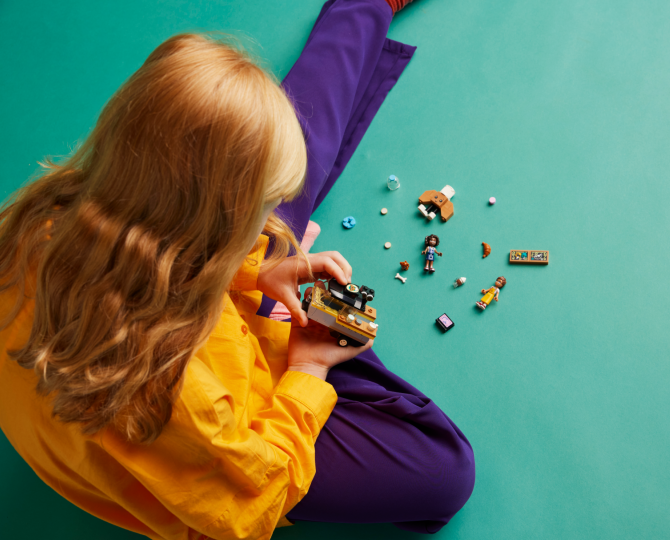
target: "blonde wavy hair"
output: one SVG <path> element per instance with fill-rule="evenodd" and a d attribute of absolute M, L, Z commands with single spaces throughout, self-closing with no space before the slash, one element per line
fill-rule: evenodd
<path fill-rule="evenodd" d="M 25 300 L 34 294 L 35 306 L 31 335 L 23 348 L 9 352 L 11 358 L 38 375 L 37 393 L 53 396 L 53 415 L 61 421 L 79 423 L 84 434 L 92 434 L 109 425 L 119 430 L 130 442 L 147 443 L 156 439 L 171 416 L 172 405 L 179 392 L 188 361 L 213 330 L 223 310 L 228 286 L 256 240 L 267 203 L 294 197 L 302 189 L 306 168 L 306 148 L 295 110 L 276 80 L 238 48 L 206 35 L 181 34 L 164 41 L 107 103 L 89 137 L 69 158 L 58 164 L 48 158 L 43 175 L 15 192 L 0 211 L 0 291 L 16 290 L 16 303 L 0 324 L 1 331 L 16 318 Z M 303 255 L 290 229 L 273 212 L 262 230 L 274 237 L 273 252 L 264 264 L 277 265 L 292 249 Z"/>

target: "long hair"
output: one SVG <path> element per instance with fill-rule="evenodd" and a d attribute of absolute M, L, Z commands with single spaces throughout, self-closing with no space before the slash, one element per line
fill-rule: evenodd
<path fill-rule="evenodd" d="M 0 291 L 14 290 L 17 302 L 0 324 L 1 331 L 15 319 L 27 297 L 34 295 L 35 305 L 31 335 L 23 348 L 8 352 L 11 358 L 38 375 L 37 393 L 53 396 L 53 415 L 61 421 L 79 423 L 84 434 L 92 434 L 111 424 L 131 442 L 152 442 L 162 431 L 180 389 L 188 361 L 213 330 L 223 310 L 227 287 L 257 239 L 265 204 L 294 197 L 303 185 L 306 168 L 306 146 L 294 108 L 276 80 L 255 64 L 247 54 L 220 41 L 198 34 L 181 34 L 162 43 L 107 103 L 90 135 L 71 156 L 59 164 L 47 159 L 43 176 L 19 189 L 0 209 Z M 265 264 L 276 265 L 292 249 L 303 255 L 291 230 L 273 213 L 264 229 L 274 237 L 273 253 Z"/>

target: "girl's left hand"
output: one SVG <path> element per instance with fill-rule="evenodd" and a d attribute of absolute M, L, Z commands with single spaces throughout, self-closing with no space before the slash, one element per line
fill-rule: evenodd
<path fill-rule="evenodd" d="M 340 284 L 345 285 L 351 282 L 352 269 L 348 262 L 339 252 L 330 251 L 313 254 L 307 254 L 312 270 L 311 277 L 303 258 L 296 256 L 288 257 L 273 269 L 264 271 L 262 265 L 259 273 L 258 282 L 258 289 L 269 297 L 284 304 L 292 315 L 304 328 L 307 324 L 308 320 L 306 313 L 302 310 L 300 298 L 299 285 L 312 282 L 314 280 L 327 280 L 334 277 Z"/>

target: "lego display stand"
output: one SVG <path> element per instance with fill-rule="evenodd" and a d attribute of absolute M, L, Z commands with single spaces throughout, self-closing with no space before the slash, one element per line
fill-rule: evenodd
<path fill-rule="evenodd" d="M 446 222 L 453 216 L 454 212 L 453 205 L 450 200 L 455 194 L 455 190 L 450 186 L 446 185 L 439 191 L 430 190 L 423 193 L 419 198 L 419 204 L 418 209 L 427 220 L 431 221 L 436 217 L 436 213 L 439 211 L 442 222 Z"/>

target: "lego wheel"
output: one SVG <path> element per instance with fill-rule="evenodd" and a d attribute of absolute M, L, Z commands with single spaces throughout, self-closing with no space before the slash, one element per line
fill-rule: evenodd
<path fill-rule="evenodd" d="M 344 347 L 348 346 L 359 347 L 363 346 L 363 343 L 357 341 L 349 337 L 342 334 L 339 334 L 339 336 L 337 336 L 338 344 L 339 346 Z"/>

